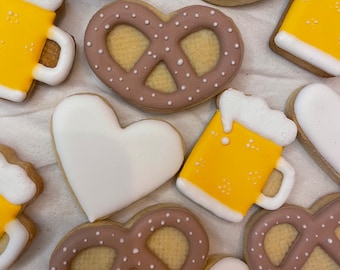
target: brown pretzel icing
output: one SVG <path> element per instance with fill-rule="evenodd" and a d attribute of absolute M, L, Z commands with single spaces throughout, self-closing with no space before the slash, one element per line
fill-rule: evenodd
<path fill-rule="evenodd" d="M 298 270 L 303 268 L 315 248 L 320 246 L 340 267 L 340 240 L 336 234 L 336 229 L 340 227 L 340 197 L 338 197 L 327 204 L 317 212 L 313 214 L 306 210 L 297 206 L 289 205 L 283 207 L 278 210 L 264 214 L 257 220 L 250 230 L 246 238 L 246 245 L 247 259 L 249 266 L 253 269 L 290 270 L 294 269 Z M 267 233 L 275 226 L 281 224 L 289 224 L 297 231 L 298 235 L 290 247 L 283 260 L 279 265 L 274 265 L 266 251 L 264 243 Z"/>
<path fill-rule="evenodd" d="M 162 20 L 149 8 L 143 4 L 127 1 L 117 1 L 99 10 L 89 22 L 85 35 L 85 49 L 88 62 L 95 74 L 111 89 L 136 106 L 146 110 L 162 112 L 171 112 L 193 106 L 206 100 L 216 95 L 222 91 L 229 81 L 233 79 L 240 67 L 243 55 L 243 44 L 238 30 L 232 20 L 220 11 L 214 8 L 196 5 L 178 10 L 167 23 Z M 149 46 L 131 70 L 127 72 L 112 58 L 108 49 L 106 38 L 109 32 L 118 25 L 129 25 L 141 31 L 150 41 Z M 202 76 L 198 76 L 191 64 L 188 57 L 181 48 L 180 43 L 185 37 L 203 29 L 209 29 L 215 34 L 220 44 L 220 54 L 216 65 L 208 72 Z M 165 63 L 177 87 L 176 91 L 169 93 L 154 90 L 145 84 L 148 77 L 156 66 L 161 62 Z"/>
<path fill-rule="evenodd" d="M 96 224 L 96 223 L 87 224 L 75 229 L 64 238 L 52 255 L 50 263 L 50 270 L 55 270 L 70 269 L 72 261 L 80 252 L 88 248 L 101 247 L 109 247 L 116 251 L 116 257 L 112 269 L 128 270 L 133 269 L 170 269 L 158 258 L 153 254 L 146 244 L 149 237 L 159 229 L 168 227 L 172 227 L 180 231 L 186 237 L 189 247 L 187 257 L 181 269 L 203 269 L 206 262 L 209 248 L 208 238 L 203 228 L 192 213 L 182 208 L 169 206 L 155 209 L 148 211 L 134 222 L 131 228 L 128 229 L 115 223 L 109 222 Z"/>

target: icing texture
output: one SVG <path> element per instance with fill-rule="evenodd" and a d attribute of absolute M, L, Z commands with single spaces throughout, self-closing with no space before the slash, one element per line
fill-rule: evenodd
<path fill-rule="evenodd" d="M 340 62 L 339 37 L 337 28 L 334 26 L 340 24 L 339 9 L 340 7 L 338 2 L 333 0 L 327 0 L 323 1 L 315 0 L 293 0 L 279 30 L 274 39 L 276 45 L 286 51 L 333 76 L 340 76 Z"/>
<path fill-rule="evenodd" d="M 53 10 L 61 4 L 60 0 L 50 4 L 46 1 L 37 1 L 30 2 L 21 0 L 2 0 L 0 8 L 0 57 L 1 61 L 0 68 L 0 97 L 6 99 L 17 102 L 23 101 L 26 97 L 32 86 L 33 79 L 37 79 L 48 84 L 53 84 L 60 83 L 66 77 L 72 66 L 74 55 L 74 41 L 69 35 L 53 25 L 56 14 Z M 48 68 L 38 63 L 47 39 L 53 40 L 59 44 L 61 48 L 58 64 L 55 68 Z M 38 2 L 42 6 L 52 9 L 48 10 L 34 4 L 34 2 Z"/>
<path fill-rule="evenodd" d="M 223 93 L 219 100 L 219 108 L 206 128 L 188 158 L 181 171 L 176 183 L 179 190 L 199 204 L 226 220 L 237 222 L 242 220 L 251 206 L 255 203 L 267 209 L 275 209 L 281 206 L 289 195 L 294 182 L 294 170 L 286 160 L 281 156 L 282 148 L 278 143 L 285 145 L 294 140 L 296 133 L 294 122 L 285 117 L 282 113 L 268 108 L 264 101 L 256 97 L 248 97 L 232 88 Z M 274 197 L 270 198 L 261 193 L 270 175 L 275 168 L 283 173 L 284 177 L 279 191 Z"/>
<path fill-rule="evenodd" d="M 328 163 L 336 172 L 336 177 L 339 181 L 340 166 L 339 162 L 340 156 L 340 124 L 337 118 L 340 113 L 340 97 L 334 90 L 323 84 L 311 84 L 300 90 L 295 99 L 294 104 L 294 112 L 296 120 L 302 132 L 313 146 L 318 153 L 322 156 L 321 163 L 322 164 Z"/>
<path fill-rule="evenodd" d="M 0 238 L 6 233 L 9 237 L 9 241 L 0 255 L 0 269 L 7 269 L 16 259 L 27 245 L 31 234 L 21 222 L 18 218 L 24 206 L 32 200 L 40 191 L 40 186 L 39 189 L 33 171 L 30 175 L 26 169 L 32 166 L 28 163 L 20 161 L 16 158 L 14 152 L 6 146 L 0 145 L 0 228 Z"/>
<path fill-rule="evenodd" d="M 168 21 L 164 22 L 149 8 L 142 4 L 128 1 L 118 1 L 105 7 L 97 12 L 90 21 L 85 34 L 85 48 L 88 61 L 93 71 L 107 86 L 132 103 L 143 109 L 170 112 L 189 107 L 208 99 L 219 93 L 236 74 L 240 67 L 243 54 L 243 44 L 237 28 L 231 20 L 221 12 L 215 9 L 202 6 L 190 6 L 177 11 Z M 149 39 L 150 43 L 146 50 L 129 72 L 125 71 L 110 55 L 106 42 L 106 36 L 113 28 L 120 25 L 130 25 L 139 30 Z M 201 29 L 210 29 L 217 37 L 220 44 L 220 50 L 218 62 L 209 73 L 198 76 L 191 64 L 189 59 L 180 46 L 180 41 L 189 35 Z M 146 86 L 145 81 L 157 65 L 161 62 L 165 63 L 176 84 L 177 90 L 170 93 L 161 92 Z"/>
<path fill-rule="evenodd" d="M 179 230 L 185 237 L 189 245 L 189 250 L 186 259 L 181 268 L 182 270 L 197 269 L 203 269 L 207 259 L 209 248 L 208 238 L 204 230 L 193 214 L 184 209 L 176 207 L 163 207 L 158 209 L 150 210 L 137 219 L 129 229 L 113 223 L 109 223 L 98 225 L 95 223 L 77 228 L 67 235 L 59 244 L 57 248 L 52 255 L 50 262 L 50 270 L 54 270 L 71 269 L 72 260 L 82 251 L 88 248 L 99 247 L 109 247 L 116 251 L 116 257 L 112 269 L 169 269 L 167 265 L 151 251 L 147 244 L 147 240 L 159 229 L 169 227 Z"/>
<path fill-rule="evenodd" d="M 248 258 L 247 260 L 250 267 L 256 269 L 268 269 L 279 270 L 302 269 L 313 252 L 318 245 L 325 252 L 340 266 L 340 239 L 337 238 L 335 231 L 340 225 L 340 215 L 339 211 L 340 203 L 340 199 L 337 198 L 326 205 L 316 213 L 312 214 L 306 210 L 296 206 L 287 205 L 275 211 L 267 213 L 261 216 L 250 229 L 246 242 L 246 246 Z M 282 224 L 288 224 L 294 227 L 298 234 L 297 238 L 293 242 L 280 265 L 274 265 L 268 255 L 264 243 L 266 237 L 269 231 L 274 227 Z"/>
<path fill-rule="evenodd" d="M 184 158 L 184 152 L 182 139 L 178 132 L 170 125 L 164 121 L 152 120 L 139 121 L 123 129 L 119 125 L 116 115 L 103 99 L 98 96 L 89 94 L 70 96 L 64 100 L 56 107 L 52 120 L 52 126 L 55 148 L 60 159 L 61 165 L 72 188 L 83 209 L 91 222 L 104 217 L 126 206 L 152 191 L 168 180 L 179 170 Z"/>

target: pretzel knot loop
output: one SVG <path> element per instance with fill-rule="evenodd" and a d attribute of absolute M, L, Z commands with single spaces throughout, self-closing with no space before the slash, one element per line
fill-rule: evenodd
<path fill-rule="evenodd" d="M 305 264 L 312 253 L 315 247 L 319 246 L 340 266 L 340 241 L 335 232 L 340 225 L 340 197 L 321 209 L 313 215 L 301 208 L 294 206 L 285 206 L 275 211 L 264 215 L 257 220 L 247 238 L 249 265 L 256 267 L 256 269 L 278 269 L 282 270 L 301 269 Z M 270 229 L 280 224 L 288 224 L 294 227 L 298 233 L 298 235 L 279 266 L 274 265 L 266 252 L 264 244 L 265 238 Z"/>
<path fill-rule="evenodd" d="M 236 74 L 240 67 L 243 55 L 243 44 L 238 30 L 232 20 L 217 9 L 203 6 L 190 6 L 177 11 L 169 21 L 164 22 L 149 8 L 141 4 L 125 1 L 118 1 L 99 10 L 89 22 L 85 35 L 85 50 L 88 61 L 93 71 L 107 86 L 132 103 L 147 110 L 155 110 L 169 112 L 189 107 L 208 99 L 221 92 L 226 85 Z M 107 36 L 117 25 L 129 25 L 137 29 L 147 37 L 150 42 L 144 53 L 129 71 L 125 71 L 111 56 L 107 44 Z M 211 30 L 216 36 L 219 42 L 220 51 L 218 60 L 215 66 L 205 74 L 198 76 L 188 57 L 180 46 L 180 42 L 186 37 L 202 29 Z M 146 85 L 146 81 L 156 66 L 161 62 L 165 63 L 177 87 L 176 91 L 169 93 L 158 91 Z"/>
<path fill-rule="evenodd" d="M 194 216 L 190 212 L 180 208 L 172 207 L 168 207 L 151 211 L 141 217 L 134 223 L 130 229 L 127 229 L 114 223 L 108 223 L 99 225 L 91 224 L 77 228 L 68 234 L 59 244 L 57 248 L 52 255 L 50 263 L 50 270 L 64 270 L 71 269 L 72 260 L 81 252 L 89 248 L 102 247 L 108 247 L 113 249 L 117 253 L 111 270 L 122 269 L 156 269 L 165 270 L 169 269 L 167 265 L 151 251 L 147 244 L 148 238 L 159 229 L 169 227 L 173 227 L 183 234 L 188 242 L 189 248 L 186 259 L 181 268 L 182 270 L 198 269 L 203 269 L 206 262 L 209 248 L 208 238 L 203 228 Z"/>

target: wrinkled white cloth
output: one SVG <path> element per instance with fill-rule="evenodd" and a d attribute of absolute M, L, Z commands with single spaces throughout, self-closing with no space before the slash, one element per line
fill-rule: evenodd
<path fill-rule="evenodd" d="M 164 119 L 174 125 L 183 136 L 187 155 L 216 109 L 215 99 L 183 112 L 166 115 L 147 113 L 133 107 L 113 93 L 102 83 L 97 78 L 88 66 L 83 49 L 84 32 L 88 22 L 94 13 L 104 5 L 110 3 L 110 0 L 65 0 L 66 9 L 56 20 L 57 25 L 74 36 L 77 47 L 75 63 L 69 78 L 58 86 L 52 87 L 39 83 L 30 99 L 20 104 L 0 100 L 0 143 L 14 148 L 21 159 L 29 161 L 34 164 L 44 181 L 45 186 L 44 191 L 24 212 L 36 223 L 37 233 L 29 248 L 24 252 L 11 269 L 47 269 L 50 257 L 55 247 L 65 234 L 75 227 L 88 220 L 74 198 L 66 183 L 62 172 L 58 165 L 50 133 L 50 119 L 56 105 L 64 98 L 74 93 L 91 92 L 97 93 L 108 99 L 114 108 L 120 122 L 123 127 L 141 119 L 152 118 Z M 243 63 L 240 72 L 230 84 L 230 87 L 264 98 L 272 109 L 283 110 L 288 97 L 292 91 L 306 84 L 318 82 L 326 83 L 340 93 L 340 79 L 322 79 L 298 67 L 270 50 L 268 44 L 271 35 L 289 0 L 262 0 L 257 3 L 248 6 L 228 8 L 217 7 L 233 19 L 239 28 L 245 44 L 245 51 Z M 134 204 L 111 216 L 111 220 L 125 222 L 139 211 L 150 205 L 161 203 L 177 203 L 186 207 L 199 217 L 210 238 L 210 254 L 221 253 L 242 258 L 242 246 L 243 234 L 247 218 L 259 208 L 253 207 L 245 220 L 240 223 L 229 223 L 214 216 L 179 193 L 175 187 L 173 178 L 159 189 Z M 283 155 L 296 169 L 296 184 L 287 202 L 307 207 L 322 195 L 339 191 L 339 186 L 329 178 L 326 174 L 303 149 L 298 141 L 285 148 Z M 147 0 L 166 14 L 179 8 L 193 4 L 210 5 L 200 0 L 171 1 L 165 0 Z"/>

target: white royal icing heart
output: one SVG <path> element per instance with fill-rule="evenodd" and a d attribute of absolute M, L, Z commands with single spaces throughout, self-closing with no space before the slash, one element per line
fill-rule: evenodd
<path fill-rule="evenodd" d="M 55 146 L 62 167 L 77 199 L 91 222 L 107 216 L 137 200 L 154 190 L 171 178 L 179 170 L 184 158 L 184 152 L 182 139 L 178 132 L 169 124 L 163 121 L 155 120 L 145 120 L 137 122 L 123 129 L 119 125 L 116 115 L 103 99 L 97 95 L 83 94 L 69 97 L 64 100 L 56 107 L 52 120 L 52 129 Z"/>
<path fill-rule="evenodd" d="M 338 118 L 340 114 L 340 96 L 330 88 L 323 84 L 312 84 L 303 88 L 298 94 L 294 103 L 294 112 L 300 127 L 309 140 L 314 146 L 321 156 L 340 174 L 340 122 Z"/>
<path fill-rule="evenodd" d="M 249 267 L 242 261 L 236 258 L 231 257 L 228 257 L 224 258 L 219 261 L 210 268 L 210 270 L 249 270 Z"/>

